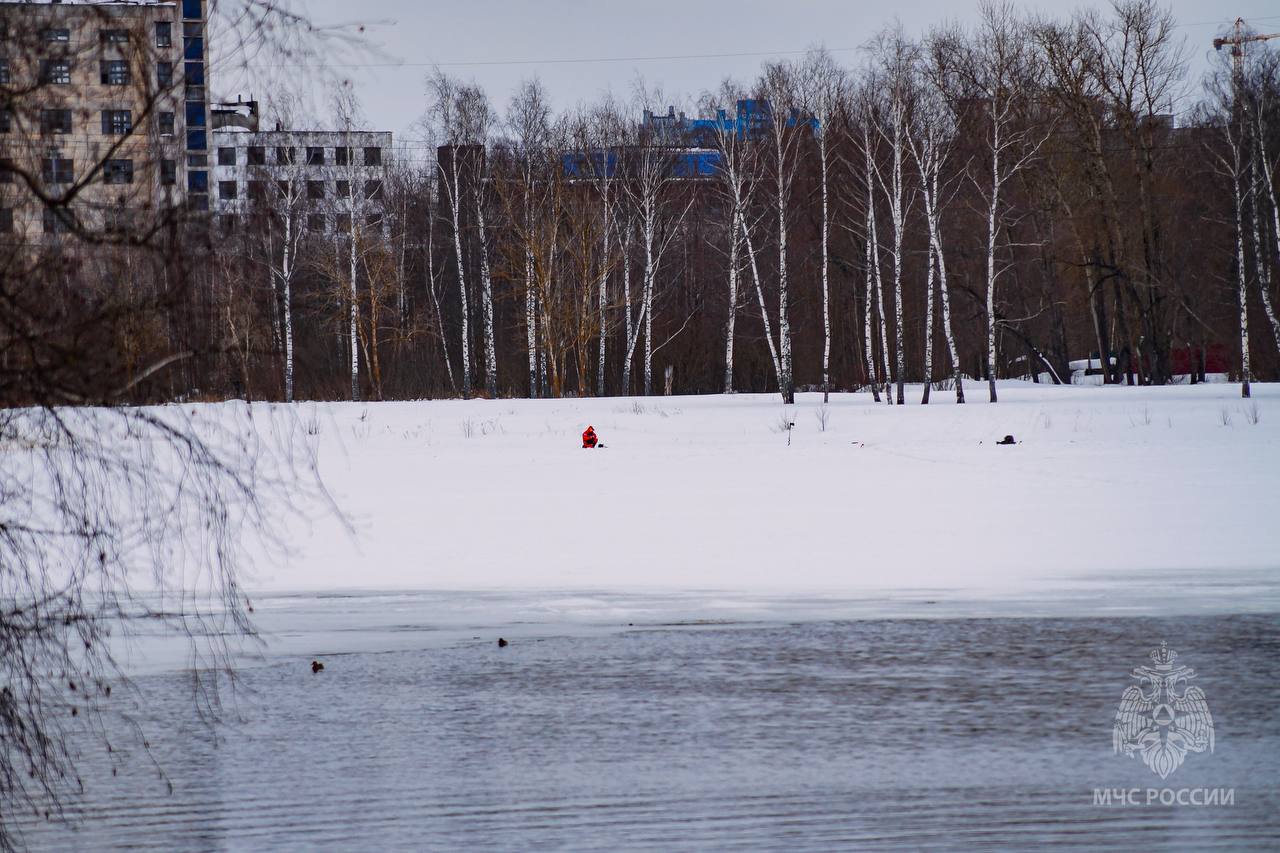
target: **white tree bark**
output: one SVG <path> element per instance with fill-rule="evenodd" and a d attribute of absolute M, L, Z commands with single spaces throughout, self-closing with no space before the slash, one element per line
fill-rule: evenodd
<path fill-rule="evenodd" d="M 776 209 L 778 220 L 779 282 L 779 329 L 780 371 L 779 382 L 785 403 L 794 403 L 794 383 L 792 363 L 791 333 L 789 319 L 788 266 L 787 262 L 788 228 L 787 208 L 789 200 L 790 175 L 786 173 L 789 168 L 785 158 L 789 155 L 782 141 L 785 130 L 785 121 L 774 114 L 774 124 L 783 123 L 783 128 L 775 131 L 778 174 L 776 185 Z"/>
<path fill-rule="evenodd" d="M 874 285 L 878 314 L 878 321 L 882 354 L 883 377 L 884 381 L 883 386 L 887 404 L 893 405 L 893 398 L 891 388 L 891 364 L 888 341 L 886 312 L 884 302 L 882 277 L 880 265 L 878 231 L 874 192 L 875 185 L 879 180 L 879 171 L 872 154 L 869 128 L 864 121 L 863 132 L 863 143 L 867 184 L 866 218 L 869 250 L 871 257 L 870 267 L 874 278 Z"/>
<path fill-rule="evenodd" d="M 473 201 L 476 212 L 477 236 L 479 240 L 481 292 L 485 354 L 486 390 L 489 399 L 497 398 L 497 368 L 493 297 L 483 199 L 483 180 L 479 173 L 473 176 Z"/>
<path fill-rule="evenodd" d="M 894 231 L 891 247 L 895 305 L 895 347 L 896 401 L 898 405 L 905 405 L 905 341 L 903 313 L 902 248 L 905 224 L 903 166 L 903 144 L 905 133 L 905 105 L 896 88 L 891 110 L 893 125 L 891 141 L 893 159 L 890 194 L 890 216 Z"/>
<path fill-rule="evenodd" d="M 1243 201 L 1240 186 L 1240 177 L 1238 172 L 1233 178 L 1234 208 L 1237 249 L 1237 287 L 1239 311 L 1239 328 L 1241 352 L 1241 396 L 1247 398 L 1251 396 L 1251 369 L 1248 320 L 1243 215 Z"/>
<path fill-rule="evenodd" d="M 829 379 L 831 340 L 829 277 L 829 175 L 827 127 L 820 127 L 818 140 L 819 146 L 822 214 L 821 219 L 821 268 L 824 340 L 822 370 L 822 378 L 824 403 L 829 401 L 830 383 Z M 830 116 L 824 116 L 824 123 Z"/>
<path fill-rule="evenodd" d="M 472 387 L 470 355 L 468 298 L 465 280 L 465 266 L 462 245 L 460 213 L 459 175 L 457 161 L 458 152 L 456 147 L 450 153 L 450 175 L 452 182 L 445 176 L 444 183 L 451 211 L 453 230 L 453 237 L 461 310 L 461 342 L 462 392 L 464 398 L 470 398 Z"/>
<path fill-rule="evenodd" d="M 284 373 L 285 401 L 290 404 L 294 398 L 294 368 L 291 288 L 293 273 L 293 213 L 290 205 L 284 218 L 284 241 L 280 274 L 284 330 L 285 368 Z"/>
<path fill-rule="evenodd" d="M 730 247 L 728 271 L 728 314 L 726 322 L 725 351 L 724 393 L 730 395 L 733 391 L 735 328 L 738 303 L 739 261 L 741 240 L 737 225 L 736 211 L 729 232 Z"/>
<path fill-rule="evenodd" d="M 941 236 L 940 217 L 941 219 L 940 200 L 938 193 L 938 171 L 941 164 L 935 163 L 930 182 L 930 191 L 926 192 L 926 204 L 929 205 L 928 220 L 930 241 L 938 272 L 938 285 L 944 337 L 946 341 L 952 371 L 957 404 L 965 403 L 963 384 L 963 377 L 951 321 L 951 314 L 945 257 Z"/>
<path fill-rule="evenodd" d="M 1265 315 L 1269 322 L 1278 351 L 1280 351 L 1280 327 L 1271 298 L 1271 284 L 1270 265 L 1266 257 L 1268 250 L 1263 234 L 1265 227 L 1260 223 L 1259 184 L 1264 182 L 1272 205 L 1273 217 L 1280 217 L 1280 212 L 1276 212 L 1274 190 L 1270 182 L 1270 165 L 1266 162 L 1265 144 L 1260 137 L 1265 129 L 1259 124 L 1255 129 L 1256 146 L 1251 154 L 1251 164 L 1252 180 L 1249 194 L 1253 235 L 1253 250 L 1257 282 Z M 1277 234 L 1277 257 L 1280 258 L 1280 234 Z M 1259 170 L 1260 159 L 1263 165 Z"/>
<path fill-rule="evenodd" d="M 871 236 L 869 208 L 866 222 L 865 259 L 865 290 L 864 323 L 865 346 L 864 351 L 867 368 L 868 381 L 872 391 L 875 402 L 880 402 L 880 393 L 875 361 L 875 355 L 873 335 L 873 298 L 874 288 L 872 266 L 875 262 Z"/>
<path fill-rule="evenodd" d="M 1002 146 L 1001 135 L 1003 122 L 996 114 L 996 103 L 992 101 L 992 130 L 991 153 L 992 183 L 988 201 L 987 222 L 986 293 L 987 354 L 987 374 L 990 402 L 997 403 L 996 374 L 995 266 L 995 250 L 997 235 L 997 217 L 1000 191 L 1003 180 L 1000 163 Z"/>
<path fill-rule="evenodd" d="M 750 229 L 745 220 L 745 216 L 740 213 L 739 218 L 739 224 L 748 256 L 749 264 L 761 312 L 765 338 L 770 352 L 771 359 L 781 392 L 783 385 L 783 370 L 777 349 L 774 342 L 769 313 L 763 293 L 763 288 L 758 266 L 758 257 Z"/>
<path fill-rule="evenodd" d="M 606 173 L 598 177 L 603 211 L 602 242 L 598 288 L 598 318 L 599 336 L 597 374 L 597 396 L 605 397 L 606 385 L 607 323 L 607 297 L 610 262 L 610 237 L 611 227 L 610 218 L 611 208 L 608 191 L 609 182 L 607 157 L 603 167 Z"/>
<path fill-rule="evenodd" d="M 357 403 L 360 399 L 359 366 L 359 309 L 357 285 L 358 281 L 358 246 L 356 218 L 353 202 L 349 228 L 350 251 L 350 333 L 351 355 L 351 400 Z"/>

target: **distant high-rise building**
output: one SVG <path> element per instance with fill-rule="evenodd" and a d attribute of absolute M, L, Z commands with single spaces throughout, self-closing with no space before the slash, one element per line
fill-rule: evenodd
<path fill-rule="evenodd" d="M 76 224 L 86 229 L 109 231 L 143 217 L 154 217 L 185 204 L 197 209 L 208 209 L 208 102 L 205 89 L 207 12 L 204 0 L 173 2 L 0 2 L 0 231 L 23 235 L 56 234 Z"/>

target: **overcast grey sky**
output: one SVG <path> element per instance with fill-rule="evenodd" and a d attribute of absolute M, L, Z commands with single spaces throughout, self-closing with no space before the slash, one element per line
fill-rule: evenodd
<path fill-rule="evenodd" d="M 877 3 L 841 0 L 511 0 L 300 0 L 300 6 L 318 25 L 364 24 L 368 47 L 381 55 L 339 56 L 337 60 L 382 66 L 330 69 L 353 80 L 370 126 L 408 138 L 424 107 L 423 80 L 433 62 L 484 86 L 499 111 L 504 111 L 512 90 L 524 79 L 539 75 L 559 109 L 595 99 L 607 90 L 629 99 L 637 73 L 676 97 L 694 98 L 727 76 L 750 80 L 764 59 L 822 44 L 848 64 L 859 62 L 858 48 L 896 16 L 913 36 L 951 18 L 967 22 L 976 19 L 977 0 L 897 0 Z M 1280 9 L 1274 0 L 1234 0 L 1229 7 L 1213 0 L 1173 0 L 1170 4 L 1185 36 L 1195 75 L 1206 69 L 1215 32 L 1241 15 L 1266 31 L 1280 30 Z M 1063 13 L 1084 3 L 1017 3 L 1023 9 Z M 311 112 L 321 113 L 324 101 L 312 84 Z M 637 57 L 681 57 L 644 61 Z M 265 101 L 270 97 L 260 90 L 253 93 Z"/>

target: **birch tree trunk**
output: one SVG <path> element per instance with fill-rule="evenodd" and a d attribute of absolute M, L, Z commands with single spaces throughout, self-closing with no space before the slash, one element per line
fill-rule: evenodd
<path fill-rule="evenodd" d="M 1260 139 L 1251 156 L 1251 170 L 1253 178 L 1249 193 L 1253 234 L 1253 251 L 1257 282 L 1265 315 L 1270 325 L 1278 352 L 1280 349 L 1280 325 L 1273 307 L 1270 290 L 1271 283 L 1270 266 L 1266 258 L 1267 248 L 1263 235 L 1266 226 L 1261 224 L 1258 198 L 1260 181 L 1266 180 L 1273 207 L 1273 216 L 1280 216 L 1274 210 L 1274 192 L 1270 184 L 1269 166 L 1265 161 L 1265 152 Z M 1259 159 L 1263 159 L 1264 168 L 1259 171 L 1258 164 Z M 1259 126 L 1256 132 L 1260 132 L 1264 129 Z"/>
<path fill-rule="evenodd" d="M 724 393 L 729 394 L 733 393 L 735 328 L 738 299 L 739 259 L 741 240 L 737 226 L 737 215 L 736 210 L 733 216 L 733 223 L 730 228 L 730 247 L 728 273 L 728 314 L 726 323 L 725 352 Z"/>
<path fill-rule="evenodd" d="M 903 165 L 902 160 L 903 128 L 902 105 L 895 101 L 894 115 L 892 191 L 890 212 L 894 230 L 892 250 L 895 302 L 895 345 L 896 401 L 898 405 L 905 405 L 905 344 L 903 308 L 902 255 L 903 233 L 905 225 L 905 217 L 903 207 Z"/>
<path fill-rule="evenodd" d="M 451 189 L 446 178 L 446 189 L 449 193 L 453 227 L 453 235 L 461 309 L 461 341 L 462 391 L 464 399 L 470 399 L 472 389 L 469 332 L 469 314 L 467 293 L 465 281 L 465 266 L 462 248 L 460 217 L 459 179 L 457 163 L 458 153 L 456 147 L 450 154 L 450 168 L 453 183 Z"/>
<path fill-rule="evenodd" d="M 638 333 L 635 327 L 640 318 L 633 319 L 631 288 L 631 257 L 632 231 L 630 219 L 626 219 L 620 239 L 622 254 L 622 274 L 624 305 L 624 335 L 626 343 L 626 350 L 622 375 L 622 394 L 631 395 L 631 376 L 634 353 Z M 617 221 L 623 222 L 625 218 L 619 217 Z"/>
<path fill-rule="evenodd" d="M 777 350 L 775 346 L 768 310 L 765 301 L 754 242 L 744 216 L 740 213 L 739 222 L 748 256 L 751 272 L 761 312 L 765 338 L 767 342 L 772 362 L 779 385 L 779 390 L 783 387 L 782 382 L 783 370 Z"/>
<path fill-rule="evenodd" d="M 603 211 L 602 250 L 598 287 L 598 315 L 599 339 L 597 373 L 597 396 L 601 397 L 605 396 L 606 386 L 607 318 L 607 296 L 610 261 L 610 205 L 608 195 L 608 175 L 602 177 L 601 194 Z M 606 161 L 605 168 L 609 167 Z"/>
<path fill-rule="evenodd" d="M 868 216 L 867 227 L 868 232 L 865 244 L 865 308 L 864 312 L 865 358 L 867 364 L 868 378 L 875 402 L 880 403 L 880 392 L 876 367 L 873 334 L 873 296 L 874 290 L 872 266 L 874 262 L 872 242 L 870 236 L 870 221 Z"/>
<path fill-rule="evenodd" d="M 1237 286 L 1239 313 L 1239 328 L 1241 352 L 1241 396 L 1248 399 L 1251 395 L 1251 363 L 1250 358 L 1246 279 L 1246 263 L 1244 243 L 1243 200 L 1240 185 L 1240 171 L 1238 167 L 1233 177 L 1234 209 L 1236 236 L 1236 252 Z M 1236 153 L 1237 167 L 1239 164 L 1238 149 Z"/>
<path fill-rule="evenodd" d="M 932 381 L 933 353 L 934 291 L 936 255 L 931 240 L 927 250 L 925 346 L 924 352 L 922 405 L 927 405 L 929 401 Z"/>
<path fill-rule="evenodd" d="M 788 306 L 789 299 L 788 286 L 787 242 L 788 238 L 787 217 L 787 184 L 782 175 L 786 166 L 782 159 L 785 155 L 785 151 L 780 144 L 777 152 L 780 161 L 778 165 L 779 171 L 776 200 L 778 220 L 779 262 L 779 317 L 780 385 L 784 403 L 791 404 L 795 402 L 791 340 Z M 780 121 L 775 114 L 774 121 Z"/>
<path fill-rule="evenodd" d="M 530 397 L 535 398 L 539 397 L 536 319 L 537 301 L 534 284 L 534 276 L 533 269 L 534 261 L 532 251 L 526 247 L 525 256 L 525 309 L 526 335 Z"/>
<path fill-rule="evenodd" d="M 992 185 L 987 214 L 986 300 L 987 342 L 987 374 L 990 402 L 997 402 L 996 376 L 995 265 L 995 248 L 997 236 L 997 217 L 1001 179 L 1000 162 L 1002 121 L 994 113 L 995 107 L 993 102 L 992 111 Z"/>
<path fill-rule="evenodd" d="M 284 382 L 286 403 L 292 403 L 294 398 L 294 369 L 291 290 L 292 266 L 292 242 L 293 216 L 291 211 L 287 211 L 284 220 L 284 243 L 282 255 L 281 284 L 283 303 L 283 312 L 285 359 Z"/>
<path fill-rule="evenodd" d="M 827 153 L 827 129 L 822 127 L 819 137 L 819 151 L 821 170 L 821 268 L 824 340 L 822 371 L 823 395 L 824 403 L 829 401 L 829 378 L 831 338 L 829 279 L 829 167 Z"/>
<path fill-rule="evenodd" d="M 645 348 L 644 357 L 644 396 L 650 396 L 652 392 L 652 314 L 654 278 L 656 274 L 654 251 L 654 211 L 651 204 L 646 208 L 644 228 L 645 235 L 645 265 L 642 300 L 643 304 Z"/>
<path fill-rule="evenodd" d="M 351 362 L 351 400 L 357 403 L 360 399 L 359 368 L 359 338 L 358 334 L 359 312 L 357 283 L 358 279 L 358 245 L 354 211 L 351 216 L 350 235 L 350 330 Z"/>
<path fill-rule="evenodd" d="M 930 239 L 938 269 L 938 282 L 943 329 L 953 374 L 957 405 L 965 402 L 963 383 L 963 377 L 951 321 L 951 312 L 945 258 L 941 236 L 940 221 L 940 211 L 937 207 L 937 173 L 936 167 L 932 179 L 932 196 L 935 201 L 930 219 Z"/>
<path fill-rule="evenodd" d="M 481 291 L 485 353 L 486 393 L 491 400 L 497 398 L 497 370 L 493 294 L 489 259 L 481 175 L 475 175 L 473 183 L 473 201 L 476 211 L 476 222 L 480 253 L 480 265 Z"/>

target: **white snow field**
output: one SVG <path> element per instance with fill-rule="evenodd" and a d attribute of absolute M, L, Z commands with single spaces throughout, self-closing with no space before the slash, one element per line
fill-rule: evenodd
<path fill-rule="evenodd" d="M 906 407 L 875 404 L 868 393 L 832 395 L 823 430 L 821 394 L 805 394 L 785 410 L 776 395 L 332 404 L 300 404 L 297 412 L 317 453 L 321 474 L 356 533 L 325 516 L 293 531 L 291 560 L 257 567 L 245 586 L 258 592 L 349 590 L 552 590 L 863 594 L 871 590 L 939 590 L 962 594 L 1031 592 L 1093 582 L 1108 596 L 1116 578 L 1138 578 L 1152 588 L 1208 589 L 1226 583 L 1243 606 L 1275 600 L 1280 561 L 1280 385 L 1254 385 L 1254 400 L 1241 400 L 1237 384 L 1148 388 L 1048 386 L 1012 381 L 1000 383 L 1000 404 L 990 405 L 981 382 L 968 387 L 969 404 L 956 406 L 951 392 L 934 392 L 931 405 L 919 406 L 920 386 L 909 387 Z M 582 450 L 579 433 L 594 424 L 605 449 Z M 996 445 L 1008 433 L 1019 443 Z"/>

